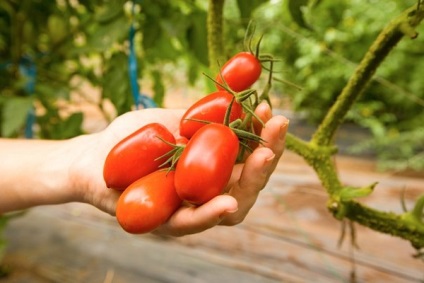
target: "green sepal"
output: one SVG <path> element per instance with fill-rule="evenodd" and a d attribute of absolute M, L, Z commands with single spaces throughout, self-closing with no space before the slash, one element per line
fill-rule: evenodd
<path fill-rule="evenodd" d="M 359 188 L 346 186 L 341 190 L 339 195 L 341 201 L 350 201 L 357 198 L 369 196 L 373 191 L 375 186 L 377 185 L 377 182 L 374 183 L 368 186 Z"/>

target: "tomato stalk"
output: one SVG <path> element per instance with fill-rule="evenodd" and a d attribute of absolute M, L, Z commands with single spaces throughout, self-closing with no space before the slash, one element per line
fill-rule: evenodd
<path fill-rule="evenodd" d="M 234 121 L 228 125 L 227 126 L 232 129 L 237 136 L 241 139 L 246 139 L 250 141 L 258 142 L 262 143 L 266 141 L 261 138 L 261 137 L 250 131 L 243 129 L 240 125 L 244 124 L 243 123 L 240 119 Z M 213 124 L 213 122 L 205 121 L 206 120 L 192 119 L 188 119 L 190 120 L 207 124 Z M 178 147 L 178 145 L 173 144 L 173 146 Z M 165 156 L 170 154 L 168 152 Z"/>
<path fill-rule="evenodd" d="M 260 96 L 260 101 L 265 100 L 272 108 L 272 104 L 270 99 L 269 92 L 272 86 L 273 68 L 273 61 L 270 61 L 270 70 L 268 76 L 268 80 L 266 85 L 261 95 Z"/>
<path fill-rule="evenodd" d="M 294 83 L 284 79 L 280 78 L 273 77 L 272 79 L 278 82 L 286 84 L 298 90 L 299 91 L 303 89 L 302 87 Z"/>
<path fill-rule="evenodd" d="M 249 97 L 254 94 L 256 94 L 256 90 L 252 89 L 242 90 L 244 91 L 239 92 L 233 91 L 229 86 L 226 81 L 223 77 L 221 73 L 220 71 L 219 75 L 223 83 L 221 83 L 217 81 L 207 74 L 205 73 L 202 74 L 204 75 L 226 91 L 235 96 L 237 102 L 241 102 L 245 100 Z"/>
<path fill-rule="evenodd" d="M 170 164 L 168 171 L 174 170 L 175 166 L 185 147 L 186 146 L 174 144 L 167 141 L 158 136 L 156 137 L 159 139 L 163 142 L 171 146 L 172 148 L 171 150 L 156 159 L 157 160 L 167 157 L 169 158 L 158 167 L 160 168 L 164 167 Z"/>
<path fill-rule="evenodd" d="M 244 50 L 247 50 L 253 55 L 260 61 L 263 69 L 268 70 L 265 65 L 261 63 L 272 62 L 278 62 L 282 60 L 274 58 L 271 54 L 261 54 L 260 51 L 260 46 L 264 36 L 264 34 L 261 34 L 257 43 L 256 44 L 255 49 L 254 51 L 252 47 L 253 43 L 253 39 L 256 27 L 252 20 L 250 21 L 246 30 L 246 31 L 243 44 L 244 46 Z"/>
<path fill-rule="evenodd" d="M 233 104 L 235 100 L 235 99 L 234 95 L 228 107 L 227 108 L 224 118 L 223 124 L 227 126 L 229 126 L 230 122 L 230 117 Z"/>
<path fill-rule="evenodd" d="M 252 44 L 253 38 L 256 28 L 256 26 L 254 22 L 253 21 L 249 21 L 245 34 L 243 43 L 244 47 L 244 50 L 249 50 L 253 55 L 252 48 Z"/>
<path fill-rule="evenodd" d="M 225 90 L 234 96 L 237 102 L 241 103 L 243 110 L 247 113 L 246 118 L 243 123 L 241 129 L 246 128 L 246 125 L 250 123 L 253 115 L 264 127 L 263 121 L 259 118 L 254 111 L 256 107 L 259 103 L 258 104 L 259 99 L 257 91 L 254 89 L 249 89 L 239 92 L 232 91 L 223 77 L 221 71 L 219 74 L 223 83 L 222 84 L 218 82 L 214 79 L 205 73 L 203 73 L 206 77 L 210 79 Z M 252 95 L 255 97 L 255 103 L 251 103 L 250 99 Z M 230 114 L 231 109 L 228 110 Z"/>

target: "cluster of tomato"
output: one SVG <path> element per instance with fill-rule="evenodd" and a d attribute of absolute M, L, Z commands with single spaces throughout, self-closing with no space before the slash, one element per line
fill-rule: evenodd
<path fill-rule="evenodd" d="M 215 79 L 217 91 L 207 95 L 192 105 L 183 116 L 180 122 L 178 141 L 166 127 L 158 123 L 148 124 L 127 137 L 114 146 L 106 158 L 103 174 L 107 187 L 123 191 L 118 201 L 116 215 L 118 222 L 125 231 L 136 234 L 150 232 L 168 220 L 171 215 L 185 202 L 197 205 L 205 203 L 223 192 L 229 181 L 234 165 L 246 149 L 250 149 L 253 142 L 257 145 L 260 139 L 254 132 L 253 127 L 255 116 L 251 96 L 257 96 L 255 91 L 249 88 L 260 78 L 262 68 L 260 60 L 251 52 L 240 52 L 225 63 Z"/>

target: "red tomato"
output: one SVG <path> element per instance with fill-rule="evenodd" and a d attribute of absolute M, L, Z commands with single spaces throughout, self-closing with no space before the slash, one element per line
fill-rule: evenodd
<path fill-rule="evenodd" d="M 193 121 L 188 119 L 194 119 L 218 123 L 224 123 L 225 114 L 234 96 L 230 93 L 226 91 L 217 91 L 202 98 L 195 103 L 186 111 L 181 120 L 180 125 L 180 135 L 190 139 L 196 131 L 206 124 L 205 123 Z M 242 110 L 242 105 L 234 101 L 231 109 L 229 122 L 231 122 L 241 117 L 243 111 Z"/>
<path fill-rule="evenodd" d="M 176 166 L 175 173 L 175 187 L 180 198 L 193 204 L 200 205 L 210 200 L 223 192 L 230 178 L 239 150 L 239 140 L 235 133 L 228 127 L 222 124 L 207 124 L 196 132 L 190 140 L 181 155 Z"/>
<path fill-rule="evenodd" d="M 229 85 L 230 89 L 236 92 L 240 92 L 249 88 L 257 81 L 260 76 L 262 69 L 260 61 L 252 54 L 248 52 L 240 52 L 231 58 L 222 66 L 221 70 L 221 74 L 225 82 Z M 223 82 L 219 73 L 216 77 L 216 82 L 223 84 Z M 217 84 L 218 91 L 224 89 Z"/>
<path fill-rule="evenodd" d="M 180 146 L 184 146 L 188 143 L 188 139 L 186 137 L 182 136 L 181 136 L 177 138 L 176 139 L 176 145 Z"/>
<path fill-rule="evenodd" d="M 121 195 L 118 201 L 116 211 L 116 216 L 119 223 L 124 230 L 130 233 L 137 234 L 147 233 L 152 231 L 162 224 L 166 222 L 171 215 L 180 207 L 182 201 L 177 195 L 174 184 L 175 171 L 158 170 L 136 181 L 127 188 Z"/>
<path fill-rule="evenodd" d="M 171 132 L 163 125 L 156 123 L 152 123 L 143 127 L 126 137 L 113 147 L 106 158 L 103 171 L 103 174 L 107 187 L 119 190 L 123 190 L 132 183 L 142 177 L 157 170 L 162 163 L 168 158 L 159 158 L 174 148 L 162 140 L 175 144 L 175 139 Z M 160 136 L 163 140 L 159 139 Z"/>

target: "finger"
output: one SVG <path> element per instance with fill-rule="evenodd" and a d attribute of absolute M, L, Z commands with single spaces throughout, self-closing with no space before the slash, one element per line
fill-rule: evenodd
<path fill-rule="evenodd" d="M 233 225 L 241 222 L 255 203 L 260 191 L 264 188 L 276 166 L 284 150 L 285 140 L 289 122 L 284 116 L 273 116 L 266 124 L 261 136 L 267 142 L 261 147 L 256 149 L 247 159 L 244 166 L 239 164 L 235 166 L 232 174 L 230 194 L 238 200 L 239 204 L 239 210 L 235 213 L 223 220 L 221 224 L 229 225 Z"/>
<path fill-rule="evenodd" d="M 199 233 L 215 226 L 221 222 L 224 217 L 237 211 L 238 207 L 237 201 L 232 197 L 228 195 L 221 195 L 214 198 L 208 202 L 198 207 L 190 206 L 192 207 L 183 207 L 173 214 L 168 221 L 157 229 L 154 233 L 158 234 L 176 236 L 181 236 L 189 234 Z"/>
<path fill-rule="evenodd" d="M 270 107 L 268 103 L 264 102 L 262 102 L 256 107 L 255 112 L 255 113 L 258 118 L 254 117 L 252 118 L 254 133 L 258 135 L 260 135 L 263 127 L 271 118 L 272 116 L 272 112 Z M 252 148 L 256 148 L 258 144 L 256 143 L 250 143 L 252 144 Z"/>
<path fill-rule="evenodd" d="M 272 112 L 270 107 L 268 103 L 266 102 L 262 102 L 257 106 L 255 110 L 255 114 L 261 119 L 263 123 L 267 123 L 272 117 Z"/>
<path fill-rule="evenodd" d="M 263 129 L 261 134 L 261 138 L 265 141 L 262 146 L 268 148 L 272 150 L 276 157 L 273 162 L 274 170 L 278 163 L 281 156 L 282 156 L 285 146 L 285 139 L 289 124 L 289 120 L 283 116 L 277 114 L 268 121 Z M 272 169 L 270 173 L 272 173 Z"/>
<path fill-rule="evenodd" d="M 235 183 L 230 189 L 229 194 L 235 198 L 239 204 L 239 208 L 238 211 L 224 218 L 221 224 L 226 225 L 234 225 L 242 222 L 257 199 L 260 192 L 265 186 L 268 180 L 270 173 L 269 173 L 273 168 L 273 161 L 275 158 L 275 154 L 268 148 L 263 147 L 255 150 L 247 159 L 244 165 L 238 182 Z"/>

